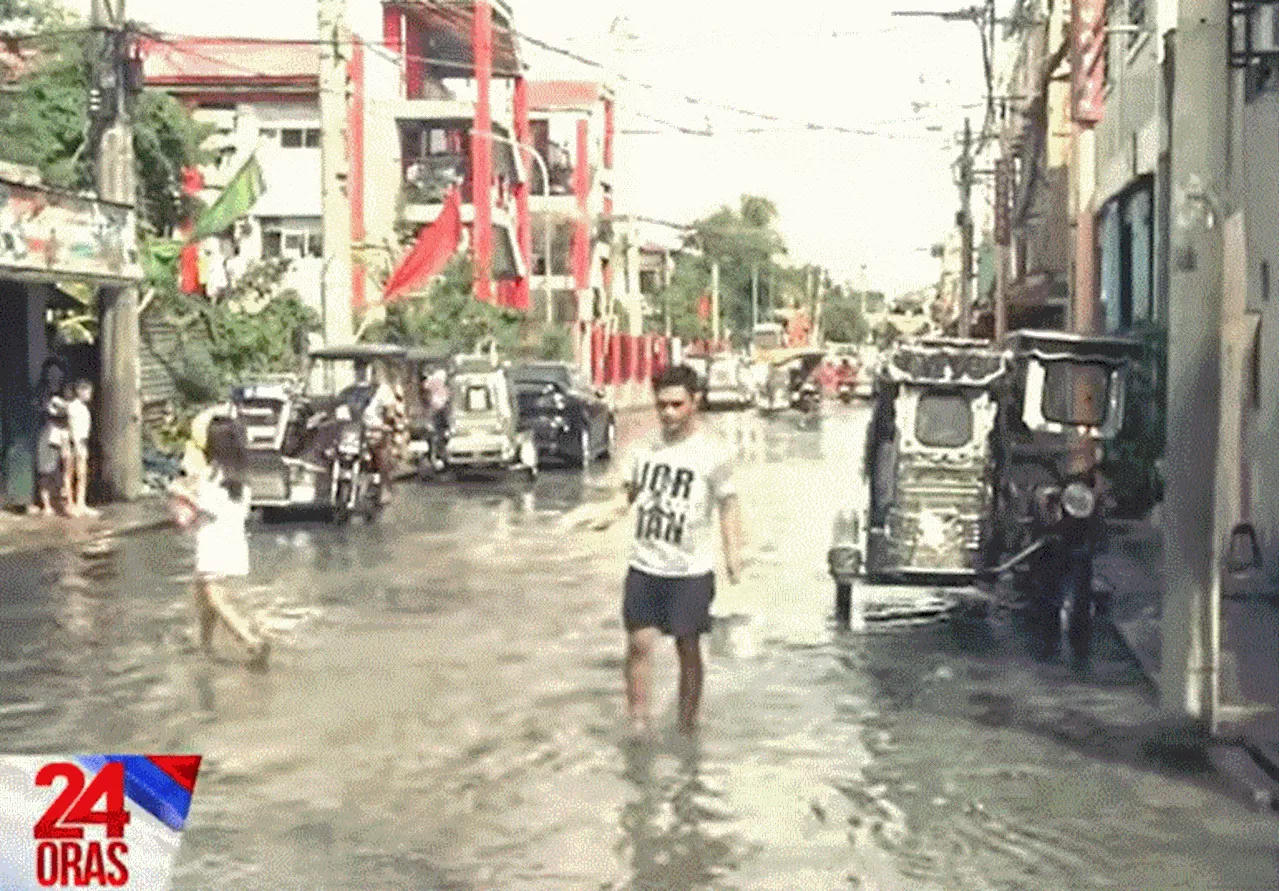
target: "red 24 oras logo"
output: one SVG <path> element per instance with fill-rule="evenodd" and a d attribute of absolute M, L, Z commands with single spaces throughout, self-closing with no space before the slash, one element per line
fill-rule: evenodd
<path fill-rule="evenodd" d="M 52 787 L 61 779 L 65 785 L 45 813 L 34 825 L 33 834 L 37 842 L 35 870 L 37 881 L 41 887 L 122 887 L 130 881 L 126 860 L 128 848 L 123 836 L 131 817 L 125 806 L 125 772 L 123 763 L 107 762 L 88 783 L 83 767 L 71 762 L 52 762 L 41 767 L 35 778 L 35 785 Z M 105 840 L 85 840 L 84 826 L 102 826 Z"/>

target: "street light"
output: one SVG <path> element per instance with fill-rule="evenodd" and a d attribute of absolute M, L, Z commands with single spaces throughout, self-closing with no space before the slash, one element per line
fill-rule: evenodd
<path fill-rule="evenodd" d="M 550 180 L 549 169 L 544 158 L 533 148 L 508 137 L 489 131 L 471 129 L 470 134 L 487 137 L 526 152 L 537 162 L 542 171 L 544 185 L 543 196 L 549 196 Z M 544 221 L 544 262 L 543 289 L 546 302 L 548 322 L 553 318 L 553 314 L 549 282 L 551 270 L 551 228 L 548 221 Z"/>

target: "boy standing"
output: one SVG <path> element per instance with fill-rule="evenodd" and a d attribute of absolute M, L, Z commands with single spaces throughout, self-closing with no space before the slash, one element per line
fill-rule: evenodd
<path fill-rule="evenodd" d="M 70 449 L 69 475 L 70 479 L 68 511 L 74 516 L 96 516 L 99 512 L 88 507 L 86 502 L 89 471 L 89 444 L 92 420 L 89 405 L 92 398 L 92 384 L 83 378 L 75 384 L 72 399 L 67 407 L 67 413 Z"/>

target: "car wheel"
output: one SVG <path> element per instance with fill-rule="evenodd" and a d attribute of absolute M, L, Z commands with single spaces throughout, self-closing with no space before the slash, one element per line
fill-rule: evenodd
<path fill-rule="evenodd" d="M 585 423 L 580 431 L 579 440 L 579 447 L 581 467 L 585 470 L 590 466 L 592 459 L 592 454 L 589 428 Z"/>

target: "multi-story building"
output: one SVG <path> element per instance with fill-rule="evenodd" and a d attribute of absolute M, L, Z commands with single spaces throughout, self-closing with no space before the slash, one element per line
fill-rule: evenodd
<path fill-rule="evenodd" d="M 1008 328 L 1069 328 L 1071 254 L 1070 179 L 1070 85 L 1062 75 L 1069 67 L 1070 4 L 1064 0 L 1018 0 L 1011 18 L 1016 24 L 1016 44 L 1008 86 L 1009 100 L 1000 133 L 1005 155 L 1012 159 L 1013 180 L 1010 191 L 1010 263 L 1006 300 Z"/>
<path fill-rule="evenodd" d="M 296 290 L 306 304 L 320 310 L 323 255 L 320 184 L 319 50 L 315 44 L 200 37 L 188 37 L 169 40 L 143 40 L 144 70 L 147 86 L 165 90 L 185 103 L 196 119 L 214 128 L 204 147 L 213 154 L 213 160 L 187 179 L 186 189 L 210 205 L 249 157 L 256 154 L 267 187 L 248 215 L 223 237 L 206 239 L 201 248 L 208 278 L 205 287 L 212 292 L 244 272 L 252 261 L 286 256 L 293 261 L 283 285 Z"/>
<path fill-rule="evenodd" d="M 629 287 L 614 288 L 614 272 L 621 264 L 614 260 L 613 188 L 614 182 L 614 100 L 608 87 L 588 81 L 532 81 L 527 88 L 532 146 L 546 166 L 551 182 L 545 183 L 540 169 L 535 172 L 530 198 L 535 316 L 553 322 L 585 321 L 612 313 L 612 301 L 631 294 Z"/>
<path fill-rule="evenodd" d="M 524 308 L 528 306 L 532 235 L 529 225 L 529 195 L 533 162 L 515 144 L 529 145 L 529 85 L 523 75 L 511 8 L 504 2 L 419 2 L 415 0 L 389 0 L 383 3 L 383 45 L 395 60 L 391 82 L 370 83 L 366 153 L 367 203 L 366 220 L 370 233 L 408 234 L 439 217 L 449 188 L 460 188 L 462 218 L 476 270 L 475 292 L 478 299 Z"/>

